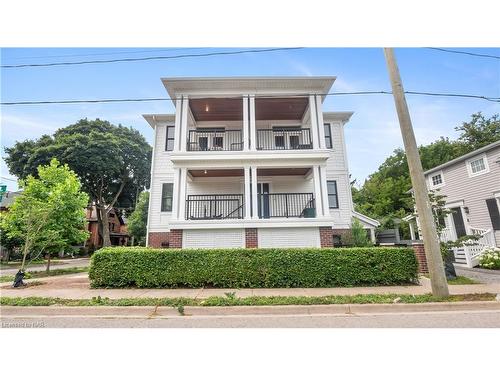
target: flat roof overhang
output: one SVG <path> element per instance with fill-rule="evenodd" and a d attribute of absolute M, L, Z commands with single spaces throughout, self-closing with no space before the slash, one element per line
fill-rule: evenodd
<path fill-rule="evenodd" d="M 244 168 L 234 169 L 216 169 L 208 168 L 206 169 L 189 169 L 188 172 L 193 177 L 199 178 L 210 177 L 244 177 Z M 257 168 L 257 176 L 267 177 L 268 176 L 306 176 L 311 170 L 311 168 L 304 167 L 300 168 L 287 167 L 285 168 L 282 167 L 278 168 Z"/>

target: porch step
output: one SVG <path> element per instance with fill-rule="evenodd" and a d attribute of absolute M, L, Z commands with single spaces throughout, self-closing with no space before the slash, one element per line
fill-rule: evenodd
<path fill-rule="evenodd" d="M 458 249 L 454 251 L 455 257 L 455 261 L 456 263 L 465 264 L 467 263 L 464 249 Z"/>

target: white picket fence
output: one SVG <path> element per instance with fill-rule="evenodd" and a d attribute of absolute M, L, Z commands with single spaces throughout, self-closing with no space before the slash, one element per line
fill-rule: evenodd
<path fill-rule="evenodd" d="M 477 240 L 470 240 L 465 242 L 462 246 L 453 248 L 456 263 L 460 263 L 465 265 L 470 268 L 476 267 L 479 263 L 479 259 L 481 255 L 484 251 L 487 246 L 495 246 L 495 240 L 493 231 L 490 229 L 486 230 L 477 228 L 471 228 L 472 234 L 482 236 Z M 443 236 L 443 233 L 441 236 L 441 241 L 444 241 L 444 238 L 450 238 L 448 233 Z"/>

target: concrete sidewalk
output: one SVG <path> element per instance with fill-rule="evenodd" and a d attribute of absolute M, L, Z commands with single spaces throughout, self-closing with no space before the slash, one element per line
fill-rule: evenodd
<path fill-rule="evenodd" d="M 189 289 L 91 289 L 89 285 L 88 274 L 79 274 L 59 276 L 37 279 L 44 284 L 26 288 L 18 289 L 11 288 L 11 283 L 4 283 L 0 285 L 0 296 L 5 297 L 53 297 L 71 299 L 88 299 L 99 296 L 112 299 L 127 298 L 176 298 L 181 297 L 202 299 L 214 296 L 224 296 L 228 293 L 235 293 L 235 297 L 266 296 L 318 296 L 341 295 L 374 294 L 411 294 L 418 295 L 430 293 L 431 289 L 429 280 L 425 278 L 420 278 L 420 285 L 399 286 L 324 288 L 291 288 L 269 289 L 262 288 L 248 289 L 207 289 L 203 288 Z M 494 284 L 450 285 L 450 294 L 500 293 L 500 283 Z"/>

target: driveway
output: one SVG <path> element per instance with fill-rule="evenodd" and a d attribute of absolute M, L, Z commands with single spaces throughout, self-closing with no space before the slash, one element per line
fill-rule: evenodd
<path fill-rule="evenodd" d="M 476 268 L 469 268 L 458 266 L 456 264 L 455 268 L 457 275 L 467 277 L 475 280 L 481 283 L 488 284 L 496 284 L 500 283 L 500 270 L 491 270 Z"/>
<path fill-rule="evenodd" d="M 86 257 L 87 258 L 83 258 L 65 259 L 61 260 L 61 263 L 55 263 L 51 264 L 50 268 L 51 270 L 68 268 L 79 267 L 89 267 L 90 258 Z M 0 275 L 4 276 L 5 275 L 14 275 L 18 272 L 18 268 L 16 267 L 14 268 L 6 268 L 0 270 Z M 46 271 L 46 265 L 38 264 L 33 264 L 28 267 L 28 271 Z"/>

